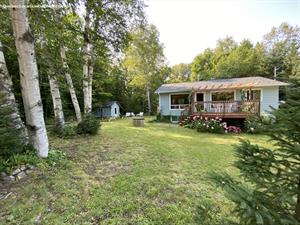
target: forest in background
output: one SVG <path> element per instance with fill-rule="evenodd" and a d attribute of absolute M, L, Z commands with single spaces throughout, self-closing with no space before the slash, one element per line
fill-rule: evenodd
<path fill-rule="evenodd" d="M 229 36 L 218 40 L 214 49 L 208 48 L 194 58 L 190 64 L 182 63 L 172 66 L 168 64 L 163 52 L 163 45 L 159 40 L 159 32 L 155 26 L 147 22 L 144 13 L 144 3 L 140 1 L 131 1 L 131 7 L 117 5 L 114 12 L 101 10 L 90 10 L 91 20 L 98 20 L 98 27 L 85 28 L 86 20 L 83 15 L 84 1 L 73 1 L 56 1 L 64 7 L 58 8 L 28 8 L 30 26 L 34 36 L 36 55 L 44 114 L 46 119 L 52 118 L 54 113 L 49 80 L 53 73 L 58 81 L 64 114 L 68 118 L 75 118 L 74 108 L 66 76 L 66 72 L 71 76 L 79 106 L 81 111 L 85 111 L 84 86 L 90 78 L 92 87 L 91 110 L 95 111 L 104 103 L 109 100 L 115 100 L 120 102 L 123 112 L 128 111 L 138 112 L 142 111 L 155 114 L 158 102 L 157 97 L 154 93 L 155 89 L 164 83 L 181 82 L 234 77 L 255 76 L 274 77 L 274 68 L 277 72 L 277 80 L 286 81 L 291 77 L 300 77 L 300 56 L 299 52 L 300 40 L 300 31 L 298 26 L 294 27 L 286 23 L 282 23 L 279 27 L 273 27 L 270 32 L 266 34 L 261 42 L 254 44 L 247 38 L 239 43 Z M 8 9 L 1 9 L 1 39 L 8 70 L 13 80 L 14 92 L 21 111 L 23 115 L 19 73 L 19 68 L 15 46 L 12 27 Z M 90 59 L 84 57 L 87 40 L 93 45 L 93 52 Z M 93 73 L 91 77 L 85 77 L 83 69 L 85 63 L 93 65 Z M 61 46 L 65 47 L 65 61 L 61 59 Z M 45 4 L 45 1 L 30 1 L 31 4 Z M 91 7 L 102 7 L 90 0 Z"/>

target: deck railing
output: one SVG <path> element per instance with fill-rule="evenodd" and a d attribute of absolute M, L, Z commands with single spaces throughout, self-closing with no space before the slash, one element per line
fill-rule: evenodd
<path fill-rule="evenodd" d="M 259 114 L 260 110 L 260 102 L 258 101 L 205 101 L 201 102 L 196 102 L 191 105 L 191 109 L 192 113 L 207 114 L 225 115 L 230 114 Z"/>

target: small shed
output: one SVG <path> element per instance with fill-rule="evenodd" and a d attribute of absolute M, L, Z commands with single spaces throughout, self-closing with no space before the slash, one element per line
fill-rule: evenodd
<path fill-rule="evenodd" d="M 97 112 L 96 110 L 96 116 L 98 117 L 105 118 L 109 118 L 114 117 L 112 118 L 120 117 L 120 104 L 116 101 L 109 101 L 101 106 Z"/>

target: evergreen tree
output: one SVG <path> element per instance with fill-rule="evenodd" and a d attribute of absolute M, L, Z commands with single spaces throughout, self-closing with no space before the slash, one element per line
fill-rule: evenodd
<path fill-rule="evenodd" d="M 288 93 L 286 102 L 277 110 L 272 113 L 273 119 L 273 123 L 268 129 L 268 134 L 275 145 L 274 149 L 263 148 L 252 144 L 248 141 L 241 141 L 240 145 L 236 146 L 235 151 L 238 159 L 234 165 L 240 170 L 242 178 L 246 182 L 243 184 L 233 179 L 227 174 L 220 175 L 214 174 L 215 181 L 223 186 L 229 198 L 236 203 L 235 211 L 240 219 L 240 224 L 294 224 L 300 224 L 300 87 L 300 82 L 295 80 Z"/>

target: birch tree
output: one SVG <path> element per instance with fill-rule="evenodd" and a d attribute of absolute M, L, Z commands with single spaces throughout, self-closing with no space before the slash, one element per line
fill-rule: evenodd
<path fill-rule="evenodd" d="M 0 94 L 3 99 L 3 101 L 1 101 L 2 105 L 0 105 L 1 108 L 8 108 L 9 110 L 10 115 L 8 115 L 11 120 L 11 124 L 13 129 L 17 130 L 24 144 L 28 144 L 29 138 L 28 140 L 28 135 L 27 130 L 21 118 L 17 105 L 15 97 L 12 86 L 12 81 L 11 77 L 8 72 L 4 55 L 3 51 L 3 47 L 1 41 L 0 42 Z"/>
<path fill-rule="evenodd" d="M 96 1 L 90 0 L 86 0 L 84 3 L 86 13 L 84 17 L 85 22 L 83 32 L 83 64 L 83 84 L 84 106 L 84 112 L 89 114 L 92 110 L 92 84 L 94 69 L 95 58 L 103 56 L 103 52 L 112 52 L 121 50 L 126 44 L 128 40 L 128 34 L 130 26 L 141 19 L 143 19 L 143 3 L 139 0 L 121 0 L 117 1 L 111 0 Z"/>
<path fill-rule="evenodd" d="M 64 46 L 61 46 L 60 48 L 60 52 L 62 63 L 63 65 L 65 78 L 67 82 L 69 91 L 74 109 L 75 111 L 77 122 L 80 123 L 82 119 L 81 116 L 81 112 L 80 107 L 78 102 L 77 97 L 73 83 L 72 78 L 69 72 L 69 67 L 67 63 L 67 60 Z"/>
<path fill-rule="evenodd" d="M 81 112 L 79 103 L 77 97 L 73 82 L 71 75 L 69 71 L 69 66 L 67 62 L 66 51 L 66 49 L 63 43 L 64 36 L 62 35 L 63 31 L 63 26 L 61 25 L 61 21 L 63 18 L 61 10 L 59 10 L 59 7 L 63 5 L 61 0 L 55 0 L 55 4 L 56 4 L 58 8 L 55 13 L 55 18 L 56 24 L 58 24 L 60 29 L 59 38 L 61 42 L 60 47 L 60 55 L 63 67 L 64 75 L 67 82 L 68 87 L 75 113 L 77 122 L 80 123 L 82 119 L 81 116 Z"/>
<path fill-rule="evenodd" d="M 61 98 L 58 81 L 56 76 L 52 71 L 50 68 L 48 71 L 48 77 L 50 88 L 53 105 L 54 112 L 54 116 L 56 121 L 56 125 L 60 127 L 61 128 L 63 128 L 65 123 L 63 110 Z"/>
<path fill-rule="evenodd" d="M 26 6 L 24 0 L 10 0 L 10 5 L 13 6 L 10 11 L 15 39 L 15 43 L 17 51 L 19 64 L 22 95 L 27 126 L 29 134 L 33 147 L 37 150 L 40 157 L 47 157 L 49 148 L 47 135 L 43 112 L 42 102 L 40 93 L 38 69 L 35 56 L 34 43 L 34 39 L 29 26 Z"/>

